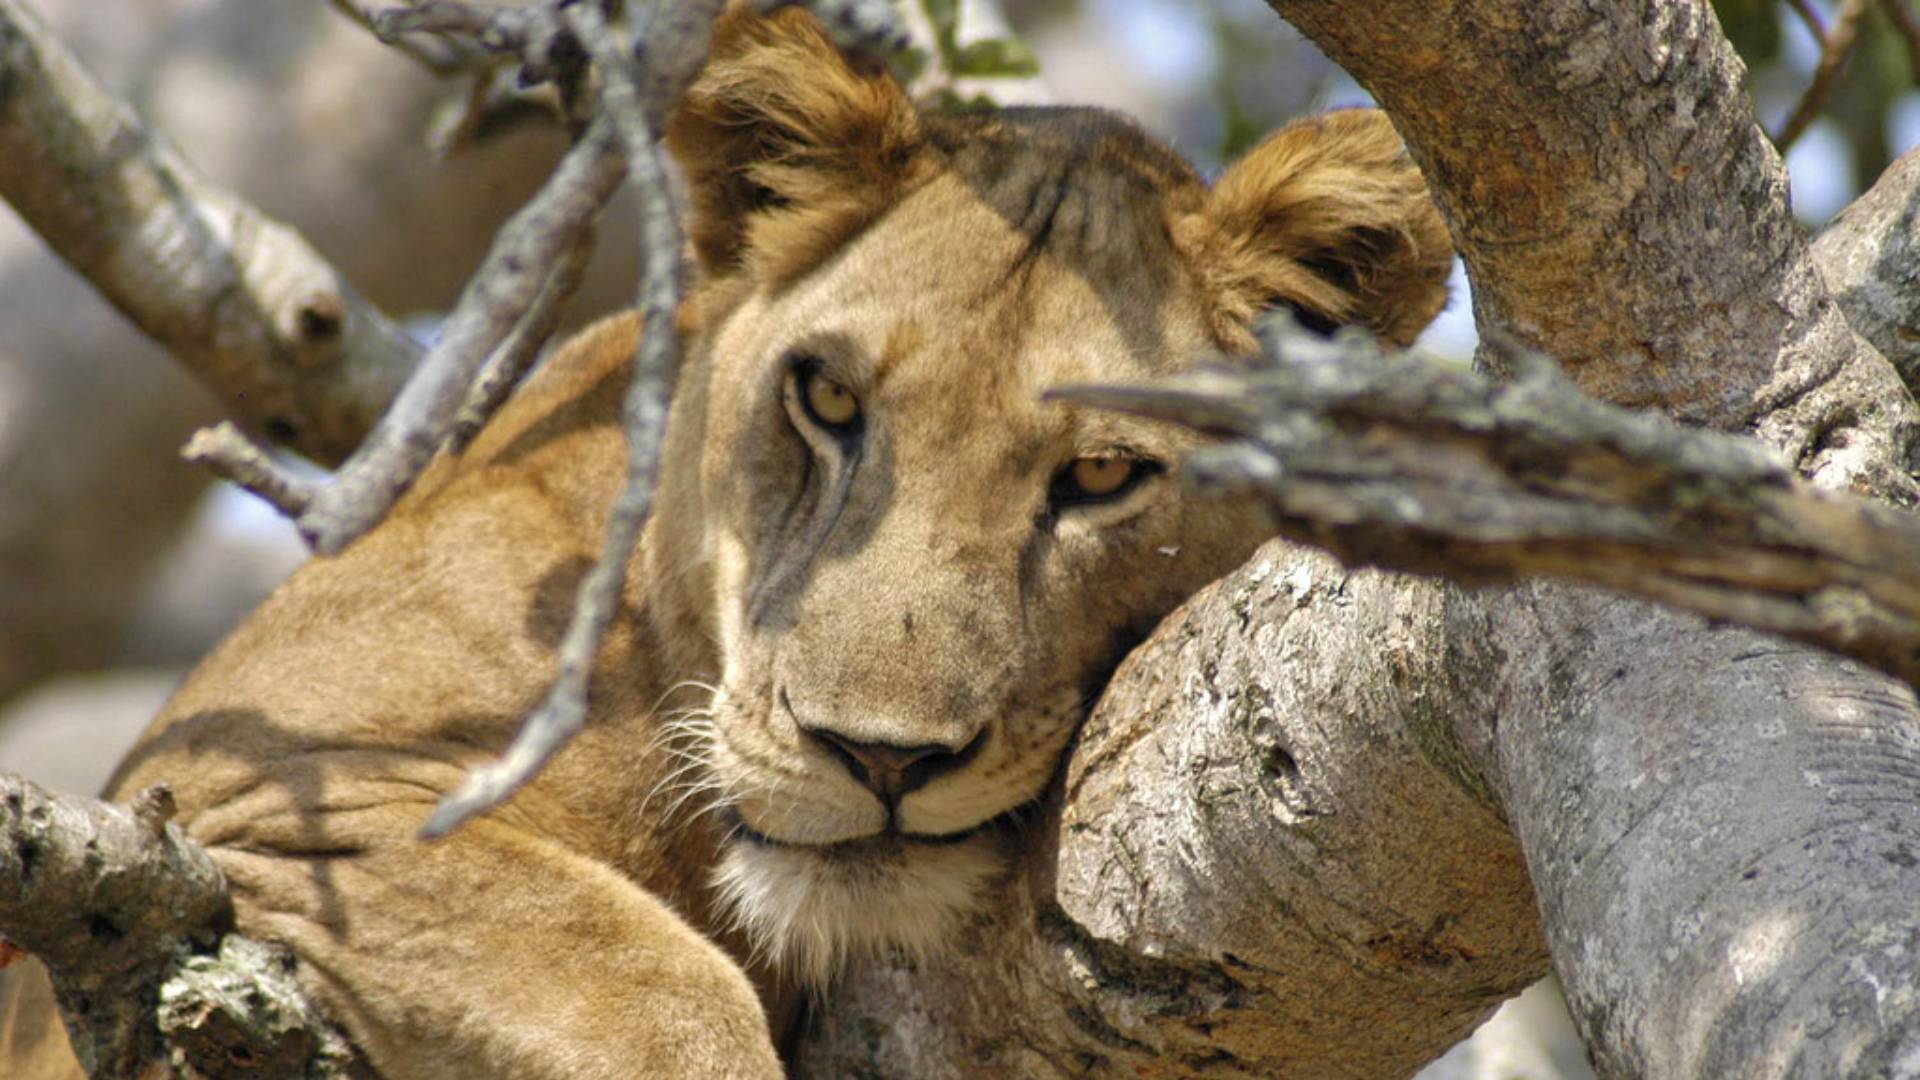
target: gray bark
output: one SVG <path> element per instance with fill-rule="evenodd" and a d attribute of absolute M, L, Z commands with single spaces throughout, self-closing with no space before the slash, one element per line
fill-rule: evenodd
<path fill-rule="evenodd" d="M 1897 159 L 1870 189 L 1827 226 L 1813 242 L 1812 254 L 1835 300 L 1839 303 L 1852 327 L 1876 347 L 1892 363 L 1910 390 L 1920 381 L 1920 149 Z"/>
<path fill-rule="evenodd" d="M 165 787 L 148 788 L 125 807 L 51 792 L 15 776 L 0 773 L 0 922 L 10 941 L 46 963 L 75 1054 L 88 1075 L 103 1080 L 156 1080 L 167 1077 L 303 1076 L 318 1080 L 364 1076 L 346 1040 L 306 1001 L 286 952 L 231 934 L 232 912 L 225 880 L 205 850 L 170 823 L 174 802 Z"/>
<path fill-rule="evenodd" d="M 1345 561 L 1489 586 L 1543 576 L 1605 586 L 1711 618 L 1803 640 L 1866 663 L 1909 684 L 1920 683 L 1920 517 L 1865 497 L 1813 487 L 1752 438 L 1681 427 L 1657 415 L 1605 405 L 1579 394 L 1549 357 L 1515 354 L 1519 377 L 1500 382 L 1412 352 L 1388 355 L 1362 334 L 1324 339 L 1277 320 L 1261 329 L 1272 364 L 1203 370 L 1141 386 L 1055 388 L 1053 396 L 1175 421 L 1236 440 L 1194 453 L 1181 468 L 1194 487 L 1256 495 L 1272 510 L 1280 536 L 1328 549 Z"/>
<path fill-rule="evenodd" d="M 1908 961 L 1920 921 L 1910 903 L 1920 877 L 1893 839 L 1920 826 L 1915 703 L 1909 691 L 1856 666 L 1630 603 L 1542 585 L 1488 599 L 1506 665 L 1499 711 L 1460 719 L 1464 742 L 1494 751 L 1476 758 L 1495 779 L 1523 846 L 1573 1012 L 1604 1074 L 1626 1076 L 1831 1076 L 1892 1072 L 1917 1039 L 1915 967 Z M 1474 3 L 1442 20 L 1412 4 L 1389 4 L 1402 47 L 1437 47 L 1463 77 L 1414 101 L 1413 79 L 1378 53 L 1361 57 L 1353 25 L 1317 27 L 1390 109 L 1436 181 L 1477 285 L 1478 316 L 1567 356 L 1582 385 L 1618 402 L 1661 404 L 1684 419 L 1752 430 L 1823 485 L 1874 491 L 1910 504 L 1914 404 L 1889 367 L 1841 318 L 1786 210 L 1783 172 L 1738 90 L 1738 65 L 1704 4 Z M 1309 23 L 1324 4 L 1282 5 Z"/>
<path fill-rule="evenodd" d="M 444 309 L 485 249 L 493 225 L 532 194 L 565 148 L 566 134 L 553 124 L 519 124 L 442 158 L 422 138 L 439 98 L 461 88 L 441 82 L 320 3 L 262 4 L 252 0 L 87 0 L 37 5 L 37 11 L 98 78 L 173 140 L 198 168 L 311 238 L 348 279 L 388 312 Z M 218 416 L 213 399 L 159 348 L 141 334 L 0 207 L 0 628 L 0 700 L 57 673 L 125 660 L 128 617 L 206 484 L 205 474 L 173 456 L 192 430 Z M 630 244 L 603 244 L 586 276 L 577 310 L 600 313 L 624 302 L 637 261 Z M 182 663 L 206 650 L 235 615 L 206 616 L 196 600 L 192 627 L 171 625 L 142 639 L 143 657 Z M 611 227 L 631 232 L 631 208 L 623 200 Z"/>

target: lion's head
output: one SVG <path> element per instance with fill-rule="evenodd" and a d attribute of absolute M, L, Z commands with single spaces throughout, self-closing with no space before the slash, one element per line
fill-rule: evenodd
<path fill-rule="evenodd" d="M 670 135 L 688 175 L 701 286 L 683 314 L 691 342 L 674 405 L 647 568 L 653 614 L 678 644 L 677 665 L 716 683 L 711 703 L 678 725 L 712 807 L 735 825 L 717 871 L 719 888 L 753 941 L 805 977 L 820 977 L 850 952 L 925 947 L 949 934 L 1002 867 L 995 825 L 1042 793 L 1077 725 L 1117 661 L 1174 605 L 1245 558 L 1265 534 L 1256 510 L 1186 497 L 1173 476 L 1193 437 L 1158 424 L 1041 401 L 1050 385 L 1141 381 L 1218 353 L 1251 350 L 1250 317 L 1281 304 L 1317 324 L 1359 323 L 1404 343 L 1441 308 L 1451 249 L 1419 176 L 1383 115 L 1355 109 L 1292 125 L 1255 149 L 1210 190 L 1184 161 L 1121 117 L 1090 109 L 1020 109 L 951 117 L 921 116 L 888 75 L 851 67 L 803 14 L 730 18 Z"/>

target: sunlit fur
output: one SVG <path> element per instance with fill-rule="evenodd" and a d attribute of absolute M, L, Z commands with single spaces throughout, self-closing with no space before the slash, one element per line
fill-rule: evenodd
<path fill-rule="evenodd" d="M 730 843 L 714 878 L 733 920 L 762 959 L 805 985 L 822 985 L 847 962 L 891 953 L 921 960 L 941 950 L 981 905 L 989 883 L 1003 869 L 998 854 L 975 843 L 907 847 L 891 840 L 855 841 L 839 850 L 817 851 L 751 841 Z"/>

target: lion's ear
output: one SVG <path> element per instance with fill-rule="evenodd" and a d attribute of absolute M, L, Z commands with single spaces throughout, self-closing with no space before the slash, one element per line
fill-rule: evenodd
<path fill-rule="evenodd" d="M 792 7 L 762 18 L 741 4 L 722 17 L 716 28 L 707 66 L 689 91 L 669 128 L 669 146 L 686 171 L 692 205 L 690 232 L 696 254 L 707 272 L 721 274 L 746 266 L 781 277 L 811 266 L 894 201 L 909 178 L 922 143 L 917 113 L 900 87 L 885 70 L 857 71 L 808 14 Z"/>
<path fill-rule="evenodd" d="M 1360 324 L 1394 344 L 1407 345 L 1442 309 L 1453 252 L 1447 233 L 1420 174 L 1384 113 L 1375 109 L 1349 109 L 1295 122 L 1263 141 L 1225 172 L 1210 194 L 1192 240 L 1196 262 L 1214 290 L 1223 322 L 1240 327 L 1262 309 L 1285 304 L 1310 325 Z"/>

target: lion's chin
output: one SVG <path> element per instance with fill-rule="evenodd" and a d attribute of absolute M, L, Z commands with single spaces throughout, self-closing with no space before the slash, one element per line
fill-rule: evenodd
<path fill-rule="evenodd" d="M 807 985 L 824 985 L 850 961 L 898 952 L 919 960 L 936 953 L 953 939 L 976 909 L 990 880 L 1004 868 L 997 846 L 989 834 L 935 844 L 887 836 L 817 848 L 771 843 L 739 835 L 726 846 L 713 880 L 734 922 L 748 937 L 756 959 L 768 961 L 785 975 Z"/>

